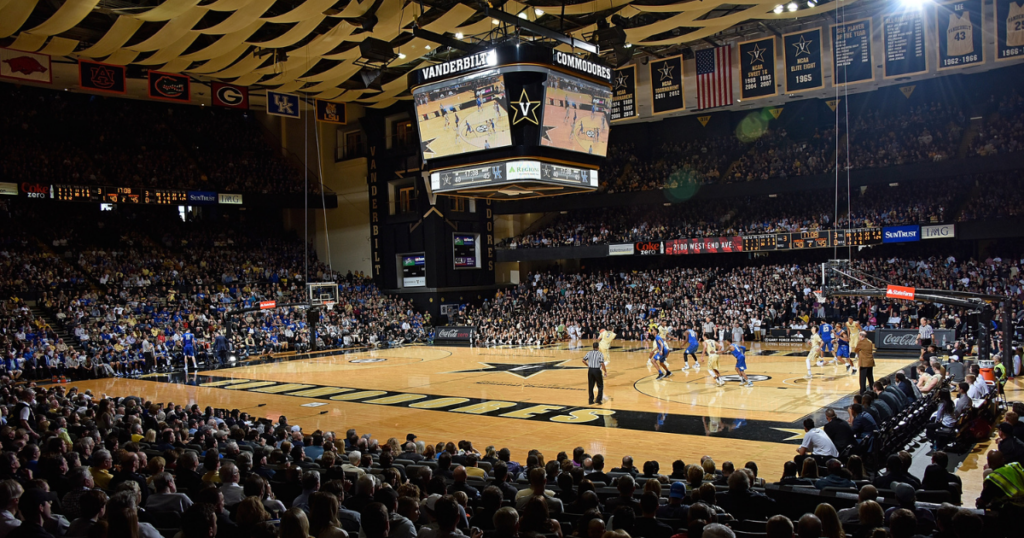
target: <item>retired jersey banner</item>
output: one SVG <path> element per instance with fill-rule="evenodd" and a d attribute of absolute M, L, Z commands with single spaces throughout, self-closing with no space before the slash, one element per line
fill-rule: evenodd
<path fill-rule="evenodd" d="M 775 37 L 771 37 L 739 44 L 739 59 L 741 83 L 741 98 L 749 99 L 766 97 L 776 95 Z"/>
<path fill-rule="evenodd" d="M 683 86 L 683 68 L 681 55 L 668 58 L 649 61 L 651 79 L 652 97 L 652 114 L 660 114 L 685 109 Z"/>
<path fill-rule="evenodd" d="M 871 19 L 861 19 L 841 24 L 831 25 L 831 31 L 833 77 L 833 85 L 849 84 L 870 81 L 874 79 L 871 44 Z"/>
<path fill-rule="evenodd" d="M 120 94 L 126 94 L 126 68 L 122 66 L 84 60 L 79 60 L 79 86 L 83 89 L 93 91 Z"/>
<path fill-rule="evenodd" d="M 211 87 L 212 93 L 212 104 L 216 106 L 239 109 L 249 109 L 249 103 L 248 88 L 243 86 L 238 86 L 217 82 L 213 82 Z"/>
<path fill-rule="evenodd" d="M 52 82 L 51 60 L 49 55 L 4 48 L 0 48 L 0 77 L 48 84 Z"/>
<path fill-rule="evenodd" d="M 994 0 L 995 12 L 996 60 L 1003 60 L 1019 58 L 1024 56 L 1024 1 L 1016 0 Z"/>
<path fill-rule="evenodd" d="M 822 66 L 822 33 L 820 28 L 807 31 L 783 35 L 783 43 L 785 66 L 786 92 L 791 93 L 806 91 L 820 88 L 824 86 Z"/>
<path fill-rule="evenodd" d="M 616 121 L 640 116 L 638 110 L 635 97 L 636 89 L 636 65 L 631 65 L 613 71 L 612 81 L 613 87 L 613 96 L 611 110 L 611 117 L 610 121 Z"/>
<path fill-rule="evenodd" d="M 148 94 L 150 98 L 180 102 L 190 102 L 190 78 L 186 75 L 171 73 L 166 73 L 155 71 L 149 71 L 148 76 Z"/>
<path fill-rule="evenodd" d="M 266 96 L 267 114 L 293 118 L 300 118 L 299 99 L 297 95 L 267 91 Z"/>
<path fill-rule="evenodd" d="M 742 236 L 725 236 L 723 237 L 717 237 L 682 239 L 665 241 L 665 254 L 670 255 L 703 254 L 720 253 L 741 252 L 745 249 Z"/>
<path fill-rule="evenodd" d="M 938 40 L 938 70 L 965 67 L 984 62 L 982 24 L 982 0 L 965 0 L 936 5 L 936 13 Z"/>
<path fill-rule="evenodd" d="M 341 103 L 322 100 L 315 100 L 316 116 L 316 120 L 322 122 L 338 124 L 347 124 L 347 112 L 346 103 Z"/>
<path fill-rule="evenodd" d="M 903 11 L 882 16 L 883 41 L 884 53 L 884 78 L 891 78 L 909 75 L 927 71 L 927 63 L 924 9 L 907 9 Z"/>

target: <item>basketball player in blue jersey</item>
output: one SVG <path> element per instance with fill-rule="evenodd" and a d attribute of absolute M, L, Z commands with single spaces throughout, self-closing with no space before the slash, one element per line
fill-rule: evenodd
<path fill-rule="evenodd" d="M 482 110 L 482 108 L 483 100 L 479 97 L 476 98 L 476 103 L 478 111 L 479 112 L 483 111 Z"/>
<path fill-rule="evenodd" d="M 821 352 L 822 350 L 822 360 L 817 361 L 818 366 L 822 366 L 824 363 L 828 353 L 833 353 L 833 330 L 831 325 L 827 321 L 823 321 L 819 326 L 819 335 L 822 341 Z M 834 358 L 829 362 L 835 362 Z"/>
<path fill-rule="evenodd" d="M 685 333 L 687 341 L 687 347 L 684 352 L 684 366 L 682 370 L 689 370 L 688 356 L 692 356 L 695 364 L 695 370 L 700 370 L 700 364 L 696 354 L 699 347 L 699 342 L 694 328 L 687 328 Z"/>
<path fill-rule="evenodd" d="M 651 328 L 650 333 L 654 341 L 654 348 L 649 359 L 655 365 L 659 372 L 657 381 L 673 375 L 667 366 L 665 362 L 670 352 L 667 344 L 658 332 L 656 328 Z"/>
<path fill-rule="evenodd" d="M 731 353 L 736 359 L 736 364 L 735 368 L 742 380 L 740 384 L 742 386 L 746 385 L 752 388 L 753 384 L 747 377 L 745 373 L 746 369 L 747 369 L 745 353 L 746 349 L 744 346 L 738 344 L 734 344 L 730 337 L 726 337 L 724 341 L 727 351 Z"/>
<path fill-rule="evenodd" d="M 465 123 L 465 127 L 466 127 L 465 131 L 465 135 L 467 136 L 471 134 L 472 129 L 470 124 L 467 119 L 467 121 Z"/>
<path fill-rule="evenodd" d="M 187 328 L 185 332 L 182 336 L 183 351 L 185 367 L 185 371 L 188 372 L 188 362 L 190 358 L 194 369 L 198 369 L 194 348 L 194 335 Z"/>
<path fill-rule="evenodd" d="M 857 371 L 850 356 L 850 344 L 849 337 L 845 330 L 840 327 L 836 327 L 836 351 L 835 353 L 837 361 L 842 360 L 846 363 L 846 369 L 848 373 L 853 374 Z"/>

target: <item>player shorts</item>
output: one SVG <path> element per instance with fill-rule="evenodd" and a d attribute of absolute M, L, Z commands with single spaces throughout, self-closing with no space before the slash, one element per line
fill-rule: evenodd
<path fill-rule="evenodd" d="M 747 370 L 747 366 L 745 360 L 746 359 L 737 359 L 736 365 L 736 369 L 741 371 L 745 371 Z"/>
<path fill-rule="evenodd" d="M 844 345 L 838 347 L 836 354 L 838 358 L 850 358 L 850 350 L 849 346 Z"/>
<path fill-rule="evenodd" d="M 825 351 L 830 351 L 832 348 L 832 343 L 831 339 L 823 339 L 822 350 Z"/>
<path fill-rule="evenodd" d="M 814 361 L 820 358 L 821 356 L 821 350 L 817 348 L 812 348 L 809 353 L 807 357 L 808 360 Z"/>
<path fill-rule="evenodd" d="M 708 368 L 715 370 L 719 370 L 719 355 L 715 354 L 710 354 L 708 360 Z"/>
<path fill-rule="evenodd" d="M 664 363 L 666 359 L 668 354 L 666 353 L 658 353 L 654 355 L 653 359 L 660 362 Z"/>
<path fill-rule="evenodd" d="M 183 354 L 187 356 L 194 356 L 195 354 L 193 347 L 194 346 L 184 346 L 183 350 Z"/>
<path fill-rule="evenodd" d="M 685 353 L 688 354 L 695 354 L 698 349 L 698 345 L 696 344 L 692 344 L 686 349 Z"/>

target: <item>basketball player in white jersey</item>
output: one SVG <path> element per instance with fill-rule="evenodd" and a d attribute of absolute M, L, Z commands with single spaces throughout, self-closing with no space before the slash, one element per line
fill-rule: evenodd
<path fill-rule="evenodd" d="M 965 11 L 959 16 L 953 13 L 949 13 L 949 23 L 946 33 L 946 42 L 947 56 L 951 57 L 967 55 L 974 52 L 973 41 L 973 26 L 970 20 L 970 13 Z"/>
<path fill-rule="evenodd" d="M 1006 34 L 1006 43 L 1008 47 L 1017 47 L 1024 46 L 1024 3 L 1010 2 L 1008 12 Z"/>
<path fill-rule="evenodd" d="M 717 385 L 721 386 L 725 385 L 725 381 L 721 379 L 719 368 L 718 344 L 713 334 L 704 333 L 704 349 L 702 354 L 706 357 L 706 363 Z"/>
<path fill-rule="evenodd" d="M 611 343 L 617 336 L 612 330 L 602 329 L 599 334 L 599 349 L 604 356 L 604 361 L 606 365 L 610 363 L 609 357 L 611 353 L 609 352 Z"/>
<path fill-rule="evenodd" d="M 806 379 L 811 379 L 813 375 L 812 376 L 811 364 L 815 362 L 821 363 L 821 351 L 823 344 L 823 339 L 819 336 L 817 326 L 811 326 L 811 336 L 810 341 L 811 349 L 806 359 L 807 374 Z"/>

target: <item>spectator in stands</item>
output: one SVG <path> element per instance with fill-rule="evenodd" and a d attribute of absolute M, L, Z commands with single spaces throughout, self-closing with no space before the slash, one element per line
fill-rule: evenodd
<path fill-rule="evenodd" d="M 797 538 L 803 538 L 822 537 L 822 523 L 816 515 L 809 513 L 802 515 L 798 521 L 797 526 Z"/>
<path fill-rule="evenodd" d="M 765 520 L 775 513 L 776 505 L 775 501 L 761 493 L 757 493 L 750 488 L 750 481 L 746 473 L 738 472 L 730 476 L 728 493 L 719 503 L 725 511 L 737 519 L 744 519 Z"/>
<path fill-rule="evenodd" d="M 805 435 L 800 447 L 797 448 L 797 455 L 795 460 L 798 464 L 802 464 L 803 460 L 810 456 L 814 456 L 815 460 L 839 457 L 839 453 L 832 441 L 822 428 L 815 427 L 813 419 L 807 418 L 803 423 L 805 431 Z"/>
<path fill-rule="evenodd" d="M 634 478 L 638 477 L 639 471 L 634 465 L 632 457 L 627 455 L 622 458 L 622 463 L 621 467 L 615 468 L 612 469 L 612 472 L 618 472 L 629 473 Z"/>
<path fill-rule="evenodd" d="M 139 468 L 139 462 L 138 455 L 133 453 L 126 453 L 121 462 L 121 469 L 109 480 L 108 489 L 114 489 L 120 484 L 126 481 L 133 481 L 138 484 L 142 493 L 142 499 L 141 503 L 144 504 L 149 495 L 146 478 L 137 472 Z"/>
<path fill-rule="evenodd" d="M 465 467 L 458 465 L 453 472 L 454 483 L 448 488 L 449 495 L 457 491 L 461 491 L 465 493 L 474 504 L 480 499 L 480 492 L 475 487 L 471 486 L 467 483 L 468 475 Z"/>
<path fill-rule="evenodd" d="M 81 497 L 80 504 L 81 516 L 72 521 L 66 532 L 65 536 L 72 537 L 85 537 L 92 536 L 91 531 L 103 516 L 108 498 L 106 494 L 99 490 L 91 490 Z M 149 498 L 152 500 L 153 496 Z"/>
<path fill-rule="evenodd" d="M 616 513 L 620 507 L 626 507 L 631 509 L 635 515 L 641 515 L 642 509 L 639 503 L 633 497 L 636 487 L 633 477 L 629 475 L 619 477 L 616 483 L 616 488 L 618 491 L 618 496 L 609 498 L 605 503 L 605 508 L 608 513 Z"/>
<path fill-rule="evenodd" d="M 668 538 L 674 534 L 674 529 L 670 526 L 656 519 L 656 514 L 659 507 L 659 498 L 658 494 L 651 492 L 646 492 L 641 497 L 640 503 L 642 512 L 641 516 L 634 521 L 633 530 L 636 535 L 651 538 Z"/>
<path fill-rule="evenodd" d="M 855 442 L 854 435 L 851 427 L 849 423 L 842 420 L 838 420 L 835 410 L 828 408 L 825 413 L 827 423 L 822 429 L 831 441 L 836 449 L 840 454 Z"/>
<path fill-rule="evenodd" d="M 177 492 L 174 476 L 167 472 L 162 472 L 153 477 L 153 483 L 156 493 L 149 495 L 145 504 L 144 508 L 150 513 L 156 514 L 161 513 L 175 513 L 181 515 L 193 504 L 189 497 L 182 493 Z"/>
<path fill-rule="evenodd" d="M 783 474 L 781 478 L 776 484 L 788 486 L 808 486 L 813 485 L 813 481 L 807 478 L 797 477 L 799 468 L 795 461 L 788 461 L 784 463 Z"/>
<path fill-rule="evenodd" d="M 851 480 L 849 471 L 843 468 L 842 464 L 838 459 L 832 458 L 827 461 L 826 465 L 828 472 L 827 476 L 818 480 L 814 483 L 815 487 L 820 490 L 828 487 L 833 488 L 855 488 L 856 484 Z"/>
<path fill-rule="evenodd" d="M 512 507 L 502 507 L 494 513 L 491 527 L 494 529 L 494 533 L 485 533 L 484 536 L 488 538 L 516 538 L 519 536 L 520 524 L 518 512 Z M 577 536 L 584 536 L 583 532 L 577 532 Z M 583 527 L 584 533 L 587 528 Z"/>
<path fill-rule="evenodd" d="M 530 487 L 519 491 L 515 498 L 516 506 L 518 510 L 522 510 L 531 497 L 538 496 L 542 496 L 546 499 L 550 511 L 556 513 L 561 513 L 563 510 L 563 505 L 561 501 L 557 499 L 553 491 L 545 489 L 547 482 L 546 474 L 543 468 L 535 467 L 529 471 L 528 476 Z"/>
<path fill-rule="evenodd" d="M 105 490 L 110 490 L 110 483 L 114 476 L 109 472 L 113 465 L 113 461 L 109 451 L 102 449 L 94 452 L 92 456 L 92 466 L 89 470 L 96 487 Z"/>
<path fill-rule="evenodd" d="M 885 513 L 886 523 L 888 524 L 890 518 L 894 512 L 900 509 L 905 509 L 909 511 L 914 515 L 919 526 L 919 531 L 923 534 L 929 534 L 934 527 L 935 520 L 930 509 L 916 506 L 916 495 L 914 486 L 904 483 L 897 483 L 891 489 L 894 491 L 898 506 L 887 509 Z"/>
<path fill-rule="evenodd" d="M 766 538 L 792 538 L 794 535 L 794 526 L 791 520 L 787 517 L 783 515 L 775 515 L 768 519 L 765 528 Z"/>
<path fill-rule="evenodd" d="M 909 474 L 901 458 L 896 454 L 890 454 L 886 461 L 886 473 L 880 475 L 871 482 L 879 489 L 890 489 L 894 482 L 900 482 L 908 484 L 915 489 L 920 489 L 921 483 L 919 479 Z"/>
<path fill-rule="evenodd" d="M 1003 422 L 998 425 L 997 431 L 998 439 L 998 450 L 1003 456 L 1005 463 L 1024 463 L 1024 442 L 1013 435 L 1013 426 L 1007 422 Z"/>
<path fill-rule="evenodd" d="M 44 523 L 51 517 L 51 508 L 52 502 L 57 500 L 56 495 L 50 492 L 35 488 L 25 490 L 21 495 L 17 505 L 21 518 L 20 524 L 5 535 L 11 538 L 53 538 L 53 535 L 43 528 Z M 13 523 L 8 520 L 8 524 Z"/>
<path fill-rule="evenodd" d="M 685 504 L 685 500 L 688 499 L 685 482 L 671 482 L 669 494 L 669 503 L 658 506 L 656 512 L 656 517 L 660 519 L 673 519 L 685 521 L 689 510 L 689 505 Z"/>
<path fill-rule="evenodd" d="M 860 488 L 858 496 L 858 503 L 854 507 L 842 509 L 838 511 L 838 517 L 840 522 L 844 525 L 853 525 L 859 522 L 859 506 L 866 501 L 873 501 L 878 498 L 878 492 L 876 487 L 870 484 L 866 484 Z"/>

